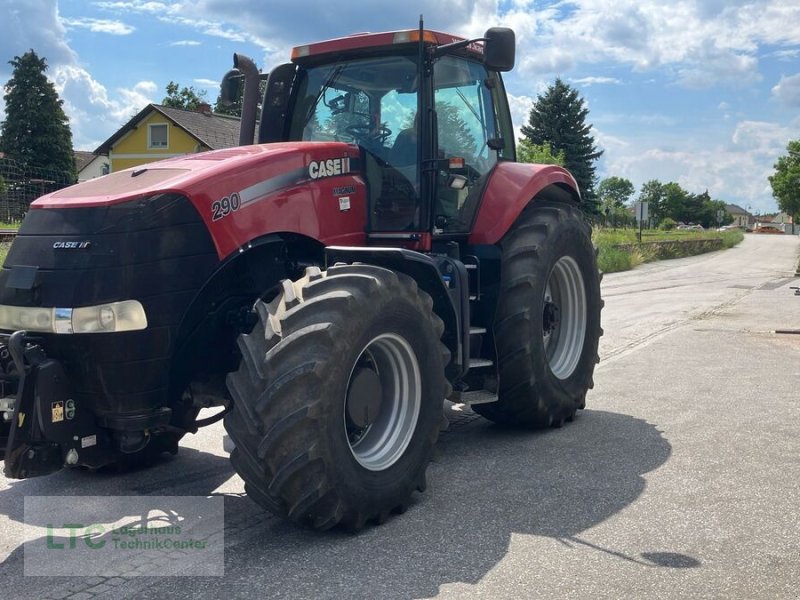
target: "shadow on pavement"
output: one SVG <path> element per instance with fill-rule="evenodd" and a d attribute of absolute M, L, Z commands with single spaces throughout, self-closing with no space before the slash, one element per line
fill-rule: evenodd
<path fill-rule="evenodd" d="M 249 540 L 226 549 L 226 577 L 219 580 L 209 578 L 190 586 L 193 595 L 240 597 L 255 589 L 268 598 L 416 598 L 436 595 L 443 584 L 454 582 L 476 584 L 506 556 L 512 533 L 551 537 L 569 544 L 590 545 L 575 536 L 618 513 L 635 501 L 646 487 L 643 475 L 665 463 L 671 454 L 671 445 L 654 426 L 639 419 L 603 411 L 584 411 L 574 423 L 562 429 L 535 433 L 504 430 L 474 416 L 457 418 L 449 431 L 441 435 L 439 457 L 429 470 L 429 487 L 406 514 L 355 535 L 338 532 L 320 534 L 298 529 L 273 518 L 258 527 Z M 694 558 L 667 552 L 656 552 L 636 558 L 594 546 L 596 550 L 647 566 L 684 567 L 700 565 Z M 226 515 L 241 512 L 245 498 L 228 499 Z M 537 557 L 530 556 L 532 569 Z"/>
<path fill-rule="evenodd" d="M 199 598 L 246 597 L 288 598 L 416 598 L 436 595 L 446 583 L 476 584 L 507 555 L 512 534 L 552 537 L 570 546 L 580 545 L 629 561 L 653 567 L 684 568 L 700 566 L 694 558 L 670 552 L 649 552 L 638 558 L 585 542 L 576 536 L 625 509 L 640 496 L 646 484 L 643 475 L 667 462 L 672 446 L 652 424 L 626 415 L 588 410 L 563 429 L 534 433 L 501 429 L 474 415 L 455 415 L 450 430 L 441 434 L 438 457 L 428 470 L 429 490 L 419 495 L 408 512 L 379 527 L 369 527 L 356 536 L 339 531 L 320 533 L 304 530 L 267 515 L 246 497 L 231 494 L 225 498 L 225 577 L 201 577 L 137 578 L 133 585 L 151 587 L 165 597 L 175 594 Z M 0 493 L 0 510 L 17 522 L 23 519 L 23 495 L 206 495 L 232 476 L 232 471 L 225 458 L 182 448 L 179 456 L 140 473 L 117 475 L 63 472 L 44 479 L 23 481 Z M 0 567 L 4 585 L 21 577 L 21 546 Z M 533 568 L 537 557 L 529 557 Z"/>

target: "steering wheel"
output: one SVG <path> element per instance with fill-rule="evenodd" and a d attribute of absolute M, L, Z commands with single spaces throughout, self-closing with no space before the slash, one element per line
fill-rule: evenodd
<path fill-rule="evenodd" d="M 392 135 L 392 131 L 384 125 L 380 125 L 376 130 L 371 125 L 364 123 L 353 123 L 345 127 L 345 132 L 355 139 L 365 139 L 378 141 L 382 144 Z"/>

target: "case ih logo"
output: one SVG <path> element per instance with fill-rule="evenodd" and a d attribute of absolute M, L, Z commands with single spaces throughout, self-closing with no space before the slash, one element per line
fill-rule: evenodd
<path fill-rule="evenodd" d="M 330 176 L 346 174 L 350 172 L 350 157 L 340 157 L 342 158 L 331 159 L 320 161 L 312 161 L 309 165 L 308 169 L 309 177 L 313 179 Z"/>
<path fill-rule="evenodd" d="M 91 245 L 91 241 L 58 241 L 53 243 L 53 249 L 66 249 L 70 250 L 75 249 L 88 249 Z"/>

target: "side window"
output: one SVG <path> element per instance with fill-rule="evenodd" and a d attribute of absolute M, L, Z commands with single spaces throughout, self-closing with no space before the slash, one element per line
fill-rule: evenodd
<path fill-rule="evenodd" d="M 510 114 L 506 92 L 499 74 L 494 72 L 489 75 L 488 81 L 491 90 L 498 128 L 497 137 L 504 141 L 504 145 L 498 152 L 498 158 L 505 160 L 515 161 L 516 157 L 514 141 L 514 132 Z"/>
<path fill-rule="evenodd" d="M 440 159 L 452 159 L 448 170 L 440 172 L 437 185 L 436 222 L 443 231 L 468 231 L 485 178 L 497 162 L 498 152 L 489 147 L 489 140 L 498 137 L 494 102 L 487 72 L 483 65 L 453 56 L 446 56 L 437 62 L 434 68 L 435 102 L 438 125 L 438 150 Z M 454 185 L 453 176 L 457 176 L 461 185 Z"/>
<path fill-rule="evenodd" d="M 496 136 L 496 129 L 491 91 L 486 84 L 488 77 L 486 70 L 482 65 L 454 57 L 445 57 L 435 65 L 435 104 L 438 120 L 438 129 L 439 151 L 445 157 L 461 157 L 471 166 L 481 173 L 487 173 L 497 160 L 496 152 L 489 148 L 488 141 Z"/>

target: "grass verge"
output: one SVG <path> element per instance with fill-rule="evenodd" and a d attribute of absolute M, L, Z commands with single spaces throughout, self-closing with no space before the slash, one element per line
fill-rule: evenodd
<path fill-rule="evenodd" d="M 608 229 L 598 228 L 593 232 L 593 241 L 599 250 L 598 259 L 598 267 L 605 273 L 619 272 L 631 269 L 645 262 L 684 257 L 708 251 L 708 249 L 702 249 L 699 244 L 683 243 L 705 240 L 721 240 L 723 248 L 730 248 L 741 242 L 744 236 L 741 230 L 733 230 L 722 232 L 678 231 L 643 231 L 642 244 L 637 244 L 635 230 Z M 648 246 L 648 242 L 659 242 L 657 251 L 653 246 Z"/>

